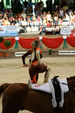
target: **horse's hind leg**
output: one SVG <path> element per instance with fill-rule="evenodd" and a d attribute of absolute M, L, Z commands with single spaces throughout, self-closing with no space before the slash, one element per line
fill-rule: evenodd
<path fill-rule="evenodd" d="M 2 109 L 2 113 L 18 113 L 19 111 L 20 110 L 16 110 L 12 107 L 13 108 L 8 107 L 10 108 L 6 107 L 3 107 Z"/>
<path fill-rule="evenodd" d="M 16 102 L 14 98 L 12 100 L 12 96 L 7 94 L 9 93 L 7 92 L 6 92 L 3 97 L 2 102 L 2 113 L 18 113 L 19 111 L 18 105 L 16 105 Z"/>
<path fill-rule="evenodd" d="M 13 113 L 18 113 L 18 111 L 14 111 L 12 112 L 12 109 L 11 111 L 3 110 L 2 109 L 2 113 Z"/>

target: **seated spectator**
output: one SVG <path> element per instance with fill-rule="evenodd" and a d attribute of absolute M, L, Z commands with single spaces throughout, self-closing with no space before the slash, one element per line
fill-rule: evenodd
<path fill-rule="evenodd" d="M 3 18 L 2 23 L 3 27 L 4 26 L 10 25 L 10 23 L 8 19 L 9 18 Z"/>
<path fill-rule="evenodd" d="M 0 27 L 2 24 L 2 19 L 0 19 Z"/>
<path fill-rule="evenodd" d="M 10 17 L 8 18 L 13 17 L 13 13 L 12 10 L 9 10 L 8 16 Z"/>
<path fill-rule="evenodd" d="M 54 24 L 57 25 L 58 25 L 58 18 L 59 20 L 58 15 L 56 12 L 53 18 Z"/>
<path fill-rule="evenodd" d="M 51 21 L 47 21 L 47 27 L 51 27 L 52 25 Z"/>
<path fill-rule="evenodd" d="M 75 16 L 73 12 L 72 12 L 70 16 L 70 24 L 73 25 L 75 21 Z"/>
<path fill-rule="evenodd" d="M 3 18 L 8 18 L 6 13 L 4 13 Z"/>
<path fill-rule="evenodd" d="M 2 12 L 0 12 L 0 19 L 2 19 Z"/>
<path fill-rule="evenodd" d="M 47 21 L 51 21 L 52 19 L 50 12 L 48 10 L 47 16 L 46 14 Z"/>
<path fill-rule="evenodd" d="M 22 18 L 25 19 L 26 19 L 26 14 L 24 10 L 23 10 L 21 14 Z"/>
<path fill-rule="evenodd" d="M 60 8 L 59 12 L 59 16 L 60 18 L 64 17 L 64 12 L 63 8 Z"/>
<path fill-rule="evenodd" d="M 65 15 L 64 21 L 69 22 L 70 21 L 70 17 L 66 12 Z"/>
<path fill-rule="evenodd" d="M 42 20 L 43 26 L 46 26 L 47 19 L 45 18 L 47 17 L 43 17 L 43 22 Z"/>
<path fill-rule="evenodd" d="M 15 25 L 16 24 L 16 20 L 13 16 L 11 23 L 11 25 Z"/>

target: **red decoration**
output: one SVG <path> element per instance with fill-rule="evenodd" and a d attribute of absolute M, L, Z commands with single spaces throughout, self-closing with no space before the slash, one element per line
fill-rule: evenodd
<path fill-rule="evenodd" d="M 64 39 L 61 37 L 57 38 L 44 38 L 42 39 L 42 43 L 47 47 L 49 48 L 56 49 L 59 47 L 61 47 L 59 46 L 63 43 Z M 16 41 L 14 38 L 6 38 L 8 39 L 4 39 L 3 42 L 0 42 L 0 49 L 8 49 L 14 46 L 14 45 Z M 36 40 L 34 39 L 38 39 L 39 38 L 34 38 L 30 39 L 19 38 L 18 43 L 19 41 L 20 46 L 23 48 L 29 49 L 33 47 L 31 45 L 32 41 Z M 75 47 L 75 36 L 69 36 L 71 37 L 67 37 L 66 42 L 73 47 Z M 11 42 L 11 46 L 7 48 L 4 46 L 4 41 L 6 40 L 10 40 Z"/>
<path fill-rule="evenodd" d="M 33 47 L 31 45 L 32 41 L 33 41 L 38 38 L 26 39 L 20 38 L 18 41 L 22 48 L 24 48 L 29 49 Z"/>
<path fill-rule="evenodd" d="M 71 36 L 73 37 L 69 37 L 66 39 L 67 43 L 73 47 L 75 47 L 75 37 Z"/>
<path fill-rule="evenodd" d="M 46 47 L 47 46 L 49 48 L 55 49 L 59 47 L 63 42 L 63 38 L 59 37 L 61 38 L 43 38 L 42 41 Z"/>
<path fill-rule="evenodd" d="M 0 43 L 0 49 L 8 49 L 12 47 L 13 47 L 13 46 L 15 43 L 15 39 L 13 37 L 12 39 L 8 38 L 9 39 L 4 39 L 3 42 Z M 11 46 L 7 48 L 7 47 L 4 46 L 4 42 L 7 40 L 10 40 L 11 42 Z"/>

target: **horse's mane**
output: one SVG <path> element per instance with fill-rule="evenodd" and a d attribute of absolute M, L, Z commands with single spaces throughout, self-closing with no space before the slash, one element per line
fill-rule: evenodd
<path fill-rule="evenodd" d="M 68 83 L 70 88 L 73 89 L 74 89 L 75 92 L 75 76 L 70 76 L 72 77 L 67 78 Z"/>
<path fill-rule="evenodd" d="M 75 81 L 75 76 L 72 76 L 67 78 L 69 81 L 69 79 Z"/>

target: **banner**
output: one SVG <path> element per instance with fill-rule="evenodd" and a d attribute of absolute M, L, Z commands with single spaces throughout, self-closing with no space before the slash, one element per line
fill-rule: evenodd
<path fill-rule="evenodd" d="M 70 26 L 62 26 L 60 32 L 60 34 L 66 35 L 70 35 L 71 34 L 71 30 Z"/>
<path fill-rule="evenodd" d="M 0 26 L 0 36 L 17 36 L 18 34 L 17 30 L 17 26 Z"/>
<path fill-rule="evenodd" d="M 4 0 L 4 8 L 11 8 L 11 0 Z"/>

